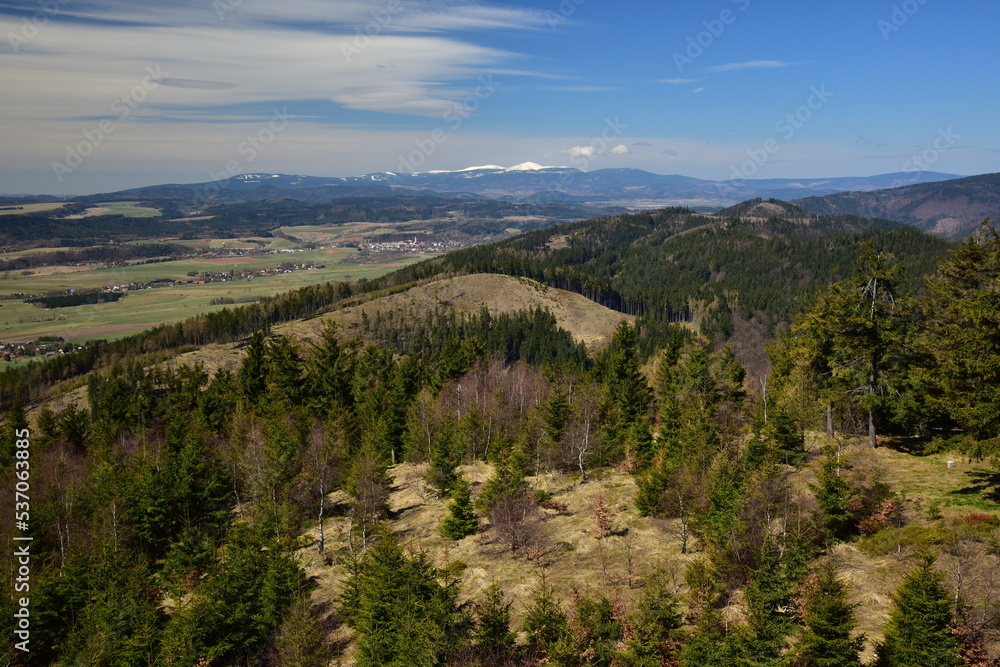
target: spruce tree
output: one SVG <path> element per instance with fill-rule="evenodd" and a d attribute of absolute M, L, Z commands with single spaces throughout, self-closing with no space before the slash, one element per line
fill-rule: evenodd
<path fill-rule="evenodd" d="M 603 377 L 604 398 L 602 404 L 602 418 L 606 431 L 606 441 L 612 456 L 620 454 L 633 424 L 639 420 L 648 420 L 648 406 L 652 398 L 652 393 L 640 369 L 638 354 L 638 330 L 623 320 L 616 329 L 601 365 L 601 373 Z"/>
<path fill-rule="evenodd" d="M 762 548 L 758 566 L 750 574 L 750 579 L 745 591 L 747 626 L 743 628 L 737 643 L 741 654 L 741 664 L 751 666 L 777 665 L 786 644 L 786 639 L 792 627 L 786 610 L 791 608 L 790 582 L 777 545 L 768 540 Z"/>
<path fill-rule="evenodd" d="M 994 438 L 1000 435 L 1000 392 L 995 391 L 1000 382 L 1000 236 L 986 219 L 978 231 L 954 250 L 940 263 L 937 274 L 928 280 L 928 295 L 926 301 L 926 332 L 921 341 L 934 360 L 930 380 L 937 390 L 939 402 L 959 424 L 977 438 Z"/>
<path fill-rule="evenodd" d="M 452 501 L 449 506 L 449 515 L 443 521 L 441 527 L 442 536 L 450 540 L 459 540 L 476 533 L 479 526 L 479 521 L 475 513 L 470 493 L 469 485 L 463 478 L 457 478 L 451 495 Z"/>
<path fill-rule="evenodd" d="M 680 667 L 732 667 L 736 664 L 737 654 L 733 635 L 728 632 L 727 624 L 718 609 L 723 588 L 718 574 L 706 560 L 695 560 L 690 563 L 685 572 L 685 580 L 689 588 L 688 601 L 689 612 L 688 619 L 694 626 L 693 630 L 686 640 L 680 653 Z"/>
<path fill-rule="evenodd" d="M 678 600 L 669 592 L 667 579 L 662 572 L 656 572 L 647 579 L 643 594 L 627 625 L 631 630 L 631 636 L 627 639 L 624 649 L 616 658 L 623 667 L 659 667 L 676 659 L 680 649 L 680 628 L 682 624 Z"/>
<path fill-rule="evenodd" d="M 957 667 L 962 664 L 957 639 L 948 631 L 952 621 L 951 598 L 942 584 L 943 575 L 933 568 L 934 560 L 928 557 L 923 560 L 906 578 L 894 598 L 894 604 L 884 631 L 884 640 L 877 648 L 877 667 Z"/>
<path fill-rule="evenodd" d="M 385 532 L 365 555 L 350 566 L 351 574 L 345 582 L 345 591 L 341 601 L 341 615 L 358 634 L 358 667 L 409 667 L 413 665 L 442 665 L 468 635 L 471 629 L 471 619 L 465 607 L 457 602 L 459 592 L 458 581 L 436 570 L 425 555 L 407 556 L 395 538 Z"/>
<path fill-rule="evenodd" d="M 533 659 L 544 660 L 557 650 L 560 643 L 566 640 L 568 632 L 568 617 L 559 605 L 552 588 L 543 576 L 537 587 L 533 590 L 529 604 L 525 614 L 523 626 L 527 636 L 527 651 Z"/>
<path fill-rule="evenodd" d="M 856 262 L 858 273 L 853 277 L 835 284 L 822 295 L 796 328 L 809 340 L 808 348 L 821 355 L 830 372 L 831 384 L 843 394 L 858 395 L 858 402 L 867 413 L 869 446 L 875 447 L 877 443 L 877 413 L 885 404 L 885 396 L 893 394 L 893 385 L 899 379 L 900 357 L 906 333 L 904 304 L 900 289 L 902 268 L 891 254 L 877 251 L 873 243 L 868 242 Z"/>
<path fill-rule="evenodd" d="M 864 645 L 864 636 L 851 637 L 855 628 L 854 605 L 847 603 L 846 588 L 837 577 L 833 566 L 827 565 L 820 568 L 811 580 L 811 586 L 806 598 L 803 616 L 804 625 L 790 663 L 792 667 L 860 667 L 859 653 Z"/>
<path fill-rule="evenodd" d="M 851 489 L 845 478 L 841 474 L 840 452 L 832 446 L 825 449 L 819 473 L 817 474 L 818 484 L 812 487 L 819 505 L 828 540 L 846 540 L 852 532 L 853 520 L 848 508 L 851 498 Z"/>
<path fill-rule="evenodd" d="M 623 625 L 617 608 L 607 597 L 595 598 L 577 595 L 575 602 L 575 608 L 569 634 L 557 651 L 557 659 L 560 664 L 579 665 L 591 665 L 597 667 L 611 667 L 616 658 L 616 646 L 623 638 Z"/>
<path fill-rule="evenodd" d="M 246 345 L 246 352 L 237 375 L 237 382 L 241 399 L 248 404 L 255 405 L 260 401 L 266 388 L 267 372 L 267 366 L 266 345 L 263 333 L 258 328 L 249 338 Z"/>
<path fill-rule="evenodd" d="M 473 641 L 478 656 L 488 665 L 503 664 L 516 658 L 518 651 L 515 634 L 510 631 L 511 602 L 507 601 L 503 589 L 495 581 L 486 591 L 480 601 L 476 603 L 474 608 L 476 623 Z"/>

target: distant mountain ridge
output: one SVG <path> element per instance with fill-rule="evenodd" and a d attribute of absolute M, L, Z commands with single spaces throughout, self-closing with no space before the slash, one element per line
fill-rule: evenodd
<path fill-rule="evenodd" d="M 923 183 L 869 192 L 840 193 L 799 199 L 793 202 L 813 214 L 848 214 L 891 220 L 909 225 L 943 238 L 960 239 L 972 233 L 986 217 L 1000 218 L 1000 173 L 992 173 L 938 182 Z"/>
<path fill-rule="evenodd" d="M 544 166 L 529 162 L 509 168 L 487 165 L 452 171 L 439 170 L 406 174 L 384 172 L 348 177 L 324 177 L 278 174 L 240 174 L 226 181 L 189 184 L 168 184 L 135 188 L 111 194 L 91 195 L 85 199 L 98 200 L 114 197 L 188 200 L 195 203 L 233 203 L 287 198 L 310 203 L 328 202 L 347 197 L 369 197 L 419 193 L 439 195 L 457 199 L 483 198 L 525 203 L 560 203 L 601 207 L 618 206 L 646 209 L 672 205 L 685 205 L 711 210 L 759 197 L 789 200 L 852 191 L 867 191 L 958 178 L 954 175 L 932 172 L 905 172 L 865 177 L 712 181 L 677 175 L 661 175 L 637 169 L 603 169 L 587 172 L 571 167 Z"/>

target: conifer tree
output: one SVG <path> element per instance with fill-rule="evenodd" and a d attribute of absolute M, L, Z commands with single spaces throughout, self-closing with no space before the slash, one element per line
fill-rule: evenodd
<path fill-rule="evenodd" d="M 617 659 L 623 667 L 659 667 L 676 659 L 681 645 L 680 628 L 682 624 L 678 600 L 669 592 L 667 579 L 662 572 L 656 572 L 647 578 L 643 594 L 627 625 L 630 629 L 630 635 Z"/>
<path fill-rule="evenodd" d="M 659 435 L 661 440 L 668 439 L 675 436 L 680 424 L 680 404 L 679 400 L 680 386 L 679 378 L 680 372 L 678 365 L 682 349 L 682 339 L 678 336 L 671 336 L 663 353 L 657 370 L 656 381 L 656 393 L 658 401 Z"/>
<path fill-rule="evenodd" d="M 927 557 L 908 575 L 894 597 L 894 603 L 884 630 L 884 641 L 875 649 L 878 656 L 875 667 L 957 667 L 962 664 L 958 642 L 949 629 L 953 619 L 950 596 L 942 584 L 943 575 L 933 568 L 933 558 Z"/>
<path fill-rule="evenodd" d="M 747 624 L 740 636 L 739 646 L 742 664 L 749 666 L 777 665 L 786 643 L 786 638 L 792 627 L 788 611 L 791 607 L 791 584 L 776 544 L 769 540 L 762 550 L 759 564 L 750 574 L 750 579 L 745 591 Z"/>
<path fill-rule="evenodd" d="M 791 667 L 861 667 L 859 653 L 864 645 L 864 635 L 852 637 L 856 625 L 854 613 L 855 605 L 848 603 L 845 585 L 837 578 L 834 567 L 825 564 L 810 579 L 803 612 L 804 625 L 790 663 Z"/>
<path fill-rule="evenodd" d="M 607 435 L 607 442 L 613 455 L 620 454 L 630 429 L 636 420 L 648 420 L 647 412 L 652 396 L 648 385 L 639 368 L 638 349 L 638 331 L 624 320 L 616 328 L 611 342 L 603 360 L 602 369 L 604 396 L 602 407 L 603 420 Z"/>
<path fill-rule="evenodd" d="M 266 388 L 267 370 L 266 346 L 264 336 L 260 330 L 255 330 L 248 340 L 245 355 L 236 377 L 241 399 L 248 404 L 255 405 L 260 401 Z"/>
<path fill-rule="evenodd" d="M 409 667 L 415 665 L 442 665 L 471 632 L 472 622 L 466 606 L 458 603 L 458 582 L 437 570 L 424 555 L 408 557 L 394 537 L 386 531 L 364 556 L 351 565 L 351 574 L 345 582 L 345 592 L 341 600 L 341 612 L 345 620 L 358 634 L 358 667 Z"/>
<path fill-rule="evenodd" d="M 848 508 L 851 500 L 851 491 L 850 486 L 842 474 L 841 454 L 835 446 L 825 448 L 820 470 L 817 475 L 818 484 L 812 487 L 819 505 L 828 540 L 844 540 L 850 535 L 853 525 L 852 517 Z"/>
<path fill-rule="evenodd" d="M 569 627 L 569 633 L 557 651 L 558 663 L 570 665 L 592 665 L 596 667 L 611 667 L 616 658 L 616 646 L 623 638 L 623 629 L 619 609 L 606 597 L 595 598 L 577 594 L 575 597 L 574 614 Z"/>
<path fill-rule="evenodd" d="M 515 634 L 510 631 L 511 608 L 512 603 L 506 599 L 504 592 L 498 583 L 494 582 L 486 591 L 480 601 L 475 604 L 474 609 L 476 624 L 473 640 L 478 655 L 487 665 L 501 665 L 516 658 L 518 651 Z"/>
<path fill-rule="evenodd" d="M 975 437 L 982 439 L 994 438 L 1000 435 L 1000 393 L 995 388 L 1000 385 L 1000 236 L 986 219 L 979 230 L 950 253 L 939 265 L 937 274 L 927 281 L 926 333 L 921 339 L 923 346 L 934 359 L 930 380 L 940 394 L 938 400 L 957 422 Z"/>
<path fill-rule="evenodd" d="M 824 356 L 832 374 L 831 381 L 841 392 L 856 395 L 868 418 L 868 444 L 874 448 L 877 443 L 877 425 L 876 414 L 886 403 L 885 397 L 898 377 L 900 357 L 906 334 L 904 305 L 900 290 L 902 269 L 891 254 L 877 251 L 872 243 L 866 243 L 856 263 L 858 273 L 853 277 L 835 284 L 822 295 L 796 328 L 812 341 L 809 348 Z"/>
<path fill-rule="evenodd" d="M 715 609 L 708 609 L 700 617 L 696 623 L 692 633 L 685 642 L 680 655 L 680 667 L 733 667 L 737 660 L 737 654 L 732 637 L 726 631 L 726 626 L 721 614 Z"/>
<path fill-rule="evenodd" d="M 476 515 L 471 498 L 469 484 L 464 479 L 460 478 L 454 483 L 451 496 L 452 500 L 449 506 L 449 514 L 443 521 L 441 527 L 442 536 L 450 540 L 459 540 L 476 533 L 479 526 L 479 521 Z"/>
<path fill-rule="evenodd" d="M 731 667 L 736 664 L 737 654 L 733 636 L 728 631 L 727 624 L 718 609 L 722 591 L 722 586 L 718 574 L 706 560 L 695 560 L 690 563 L 685 572 L 685 580 L 689 588 L 688 599 L 688 622 L 694 626 L 692 632 L 685 640 L 680 655 L 680 667 Z"/>
<path fill-rule="evenodd" d="M 534 660 L 544 660 L 557 650 L 558 644 L 566 639 L 568 631 L 568 617 L 559 605 L 552 588 L 543 575 L 538 585 L 533 591 L 525 614 L 523 626 L 527 636 L 527 652 Z"/>

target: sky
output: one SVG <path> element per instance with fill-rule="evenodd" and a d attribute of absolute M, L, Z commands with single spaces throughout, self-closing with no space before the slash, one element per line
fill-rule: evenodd
<path fill-rule="evenodd" d="M 328 176 L 457 169 L 484 164 L 508 166 L 526 162 L 591 170 L 622 167 L 708 179 L 864 176 L 905 171 L 932 171 L 966 175 L 1000 171 L 1000 79 L 995 34 L 1000 18 L 997 0 L 847 0 L 817 3 L 786 0 L 542 0 L 538 2 L 470 2 L 456 0 L 16 0 L 0 5 L 0 193 L 86 194 L 168 182 L 193 183 L 258 172 Z"/>

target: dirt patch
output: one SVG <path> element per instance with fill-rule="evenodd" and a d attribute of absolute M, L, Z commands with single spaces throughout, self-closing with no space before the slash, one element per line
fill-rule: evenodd
<path fill-rule="evenodd" d="M 101 215 L 102 215 L 110 211 L 110 208 L 102 207 L 87 208 L 83 213 L 75 215 L 66 216 L 66 219 L 79 219 Z"/>

